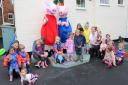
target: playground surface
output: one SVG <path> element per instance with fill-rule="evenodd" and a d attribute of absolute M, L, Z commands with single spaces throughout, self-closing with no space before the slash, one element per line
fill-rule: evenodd
<path fill-rule="evenodd" d="M 50 66 L 48 68 L 44 69 L 38 69 L 34 67 L 31 67 L 33 73 L 37 73 L 39 74 L 39 78 L 37 82 L 36 81 L 36 85 L 128 85 L 128 75 L 127 77 L 128 69 L 128 61 L 125 60 L 123 64 L 119 66 L 112 69 L 107 69 L 103 63 L 98 59 L 94 58 L 95 59 L 91 59 L 90 63 L 88 63 L 74 67 L 70 68 L 57 68 Z M 0 60 L 0 85 L 20 85 L 20 79 L 14 79 L 14 81 L 10 83 L 8 77 L 7 72 L 8 74 L 7 69 L 2 67 L 2 60 Z"/>

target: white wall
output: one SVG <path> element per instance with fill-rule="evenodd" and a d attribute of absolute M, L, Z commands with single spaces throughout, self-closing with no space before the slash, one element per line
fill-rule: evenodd
<path fill-rule="evenodd" d="M 39 38 L 40 38 L 40 30 L 41 28 L 44 11 L 43 10 L 43 0 L 15 0 L 15 16 L 16 20 L 15 18 L 16 23 L 15 21 L 16 27 L 17 37 L 20 42 L 26 46 L 26 51 L 31 51 L 32 49 L 32 47 L 33 41 Z"/>
<path fill-rule="evenodd" d="M 95 24 L 95 20 L 94 15 L 95 15 L 94 11 L 95 13 L 94 6 L 93 4 L 95 3 L 88 0 L 85 1 L 86 7 L 85 9 L 77 9 L 76 4 L 76 0 L 65 0 L 65 6 L 68 7 L 68 12 L 69 10 L 68 17 L 70 18 L 73 28 L 74 31 L 76 29 L 76 25 L 79 23 L 81 23 L 84 27 L 84 25 L 87 21 L 92 23 L 90 23 L 91 26 Z"/>
<path fill-rule="evenodd" d="M 126 25 L 126 21 L 127 7 L 125 3 L 124 6 L 120 6 L 117 4 L 117 0 L 109 0 L 111 1 L 109 6 L 100 6 L 99 1 L 101 0 L 97 0 L 96 5 L 96 17 L 95 15 L 96 21 L 96 23 L 103 31 L 104 36 L 106 33 L 110 33 L 112 38 L 115 39 L 119 38 L 117 37 L 121 35 L 121 36 L 126 37 L 127 32 L 125 31 L 127 30 Z"/>
<path fill-rule="evenodd" d="M 90 0 L 85 0 L 86 2 L 85 1 L 86 6 L 85 10 L 80 10 L 76 9 L 76 0 L 65 0 L 65 4 L 68 8 L 69 6 L 69 19 L 70 17 L 72 22 L 73 28 L 76 28 L 76 24 L 79 23 L 85 24 L 88 21 L 90 24 L 90 26 L 94 26 L 96 25 L 102 30 L 103 34 L 104 37 L 106 33 L 110 33 L 112 38 L 113 39 L 117 39 L 120 35 L 124 37 L 128 37 L 127 34 L 128 34 L 128 30 L 127 26 L 128 20 L 127 15 L 128 17 L 128 9 L 126 3 L 128 3 L 128 0 L 124 0 L 124 6 L 118 6 L 117 2 L 119 1 L 115 0 L 110 0 L 110 5 L 108 6 L 101 6 L 100 4 L 100 0 L 94 0 L 88 1 Z"/>

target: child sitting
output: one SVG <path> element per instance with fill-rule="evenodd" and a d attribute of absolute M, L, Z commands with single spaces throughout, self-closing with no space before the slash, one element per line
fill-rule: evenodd
<path fill-rule="evenodd" d="M 102 39 L 102 42 L 100 46 L 100 58 L 103 59 L 104 58 L 107 45 L 105 42 L 105 39 Z"/>
<path fill-rule="evenodd" d="M 9 66 L 9 74 L 10 80 L 8 81 L 13 81 L 13 71 L 14 69 L 16 73 L 17 72 L 19 74 L 20 74 L 19 65 L 18 67 L 19 60 L 19 56 L 14 52 L 14 48 L 10 48 L 9 53 L 4 59 L 4 66 Z"/>
<path fill-rule="evenodd" d="M 57 36 L 55 40 L 54 49 L 54 56 L 56 60 L 55 62 L 56 64 L 56 62 L 61 64 L 64 63 L 64 59 L 63 48 L 62 43 L 60 41 L 60 37 Z"/>
<path fill-rule="evenodd" d="M 113 47 L 107 46 L 105 55 L 103 61 L 108 67 L 108 68 L 112 68 L 113 65 L 116 66 L 115 56 L 113 50 L 112 52 L 112 48 Z"/>
<path fill-rule="evenodd" d="M 77 57 L 76 61 L 80 60 L 82 63 L 83 61 L 82 49 L 83 37 L 80 36 L 80 31 L 78 30 L 76 30 L 74 39 L 75 49 Z"/>
<path fill-rule="evenodd" d="M 21 85 L 34 85 L 38 78 L 38 75 L 36 73 L 35 75 L 30 73 L 28 74 L 27 75 L 27 71 L 24 67 L 21 71 Z"/>
<path fill-rule="evenodd" d="M 67 61 L 73 61 L 74 59 L 73 58 L 75 55 L 74 56 L 75 52 L 74 53 L 75 49 L 74 46 L 75 48 L 74 43 L 73 37 L 74 37 L 73 33 L 70 33 L 70 35 L 68 39 L 66 40 L 65 47 L 67 50 Z"/>
<path fill-rule="evenodd" d="M 117 51 L 114 43 L 112 40 L 110 40 L 107 45 L 111 47 L 113 52 L 114 52 L 114 55 L 117 55 Z"/>
<path fill-rule="evenodd" d="M 46 50 L 44 49 L 45 47 L 43 40 L 39 39 L 35 42 L 35 50 L 34 55 L 35 59 L 39 60 L 38 61 L 36 65 L 35 66 L 39 68 L 42 66 L 42 68 L 46 68 L 48 66 L 47 63 L 47 58 L 48 60 L 47 56 L 48 58 L 48 53 L 44 51 Z"/>
<path fill-rule="evenodd" d="M 123 60 L 124 57 L 126 57 L 126 52 L 124 48 L 124 44 L 123 43 L 119 43 L 118 48 L 116 60 L 117 60 L 117 64 L 120 64 Z"/>
<path fill-rule="evenodd" d="M 27 68 L 27 71 L 29 74 L 30 70 L 30 65 L 29 67 L 30 63 L 30 57 L 28 53 L 26 52 L 25 51 L 25 46 L 21 44 L 19 46 L 20 53 L 19 51 L 19 57 L 21 58 L 20 62 L 21 62 L 19 66 L 22 68 Z"/>

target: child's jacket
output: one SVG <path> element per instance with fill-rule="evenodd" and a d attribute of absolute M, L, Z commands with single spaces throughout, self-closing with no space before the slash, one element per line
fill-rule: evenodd
<path fill-rule="evenodd" d="M 9 66 L 7 65 L 14 67 L 18 65 L 20 65 L 20 58 L 17 54 L 13 53 L 15 54 L 8 54 L 4 59 L 3 65 L 5 66 Z"/>
<path fill-rule="evenodd" d="M 26 63 L 26 64 L 30 63 L 30 57 L 28 53 L 26 52 L 20 52 L 19 55 L 19 59 L 20 59 L 19 63 L 20 67 L 22 63 Z"/>

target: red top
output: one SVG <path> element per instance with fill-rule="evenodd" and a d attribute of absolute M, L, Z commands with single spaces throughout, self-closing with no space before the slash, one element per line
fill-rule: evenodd
<path fill-rule="evenodd" d="M 41 37 L 43 37 L 46 45 L 52 45 L 53 46 L 55 41 L 55 37 L 58 36 L 58 29 L 56 17 L 53 15 L 48 15 L 47 13 L 46 17 L 48 20 L 48 22 L 44 25 L 42 26 L 41 31 Z"/>

